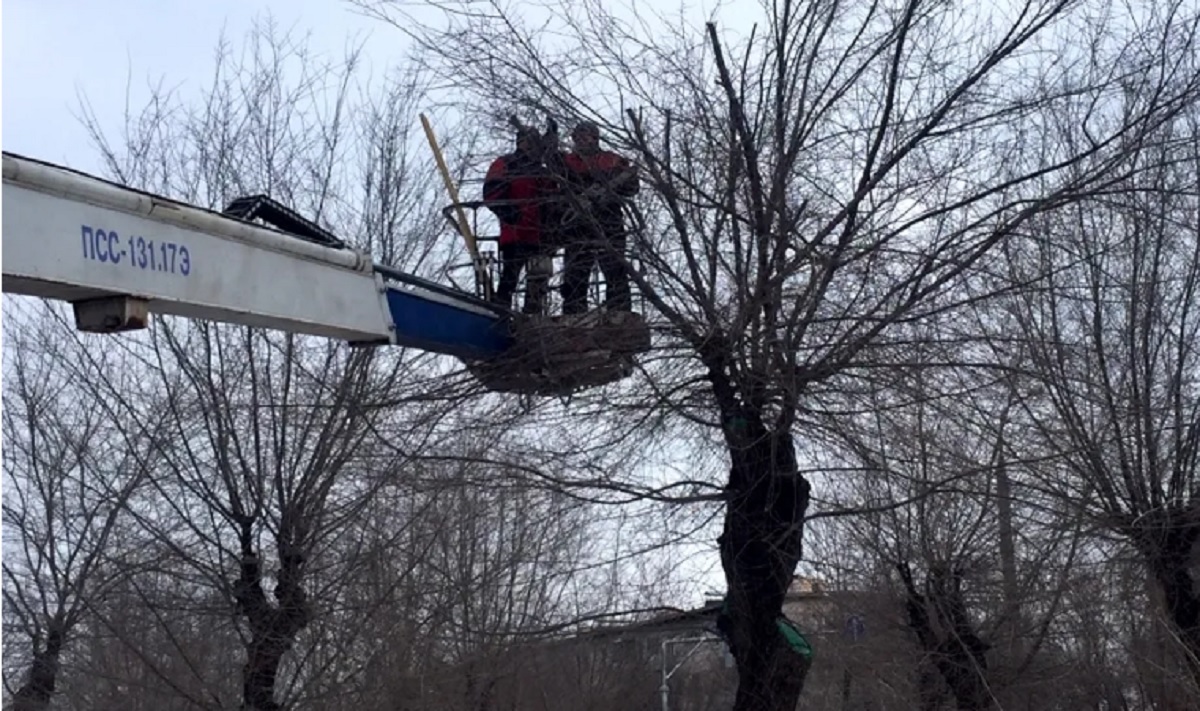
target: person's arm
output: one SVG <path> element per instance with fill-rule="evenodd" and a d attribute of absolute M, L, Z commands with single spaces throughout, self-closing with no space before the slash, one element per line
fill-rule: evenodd
<path fill-rule="evenodd" d="M 640 179 L 636 165 L 624 157 L 618 156 L 615 174 L 610 183 L 616 195 L 625 198 L 630 198 L 638 194 L 640 190 Z"/>
<path fill-rule="evenodd" d="M 520 217 L 520 211 L 516 205 L 502 203 L 510 198 L 511 181 L 507 172 L 507 164 L 504 158 L 500 157 L 493 161 L 486 174 L 483 186 L 483 198 L 489 208 L 498 219 L 507 224 L 516 223 Z"/>
<path fill-rule="evenodd" d="M 589 192 L 596 198 L 601 200 L 615 208 L 624 199 L 630 198 L 638 194 L 640 187 L 639 177 L 635 166 L 625 158 L 612 154 L 607 154 L 609 165 L 592 173 L 595 181 Z"/>

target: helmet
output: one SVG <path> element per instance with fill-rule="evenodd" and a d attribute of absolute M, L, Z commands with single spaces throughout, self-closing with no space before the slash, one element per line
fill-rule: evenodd
<path fill-rule="evenodd" d="M 589 135 L 598 138 L 600 133 L 598 125 L 594 122 L 589 120 L 583 120 L 576 124 L 573 131 L 573 134 Z"/>

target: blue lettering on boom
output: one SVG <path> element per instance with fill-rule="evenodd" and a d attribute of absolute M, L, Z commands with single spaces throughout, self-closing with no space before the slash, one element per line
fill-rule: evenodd
<path fill-rule="evenodd" d="M 188 276 L 192 270 L 190 251 L 186 245 L 180 243 L 148 239 L 143 236 L 129 234 L 123 239 L 117 231 L 89 225 L 81 225 L 81 238 L 83 259 L 116 265 L 125 261 L 132 269 L 167 273 Z"/>

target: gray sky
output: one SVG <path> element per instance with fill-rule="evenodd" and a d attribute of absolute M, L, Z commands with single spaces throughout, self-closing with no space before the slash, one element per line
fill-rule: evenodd
<path fill-rule="evenodd" d="M 80 96 L 84 94 L 107 132 L 114 137 L 121 128 L 128 88 L 132 112 L 141 109 L 150 95 L 149 86 L 160 81 L 186 92 L 198 91 L 212 76 L 215 48 L 223 30 L 236 47 L 254 20 L 270 13 L 281 27 L 310 35 L 313 50 L 336 57 L 355 37 L 367 40 L 365 56 L 374 74 L 398 62 L 407 42 L 400 32 L 382 21 L 361 16 L 345 0 L 211 0 L 204 2 L 177 0 L 3 0 L 3 92 L 2 143 L 5 150 L 91 172 L 101 170 L 97 154 L 79 120 Z M 636 0 L 643 11 L 674 13 L 686 8 L 699 25 L 718 6 L 723 29 L 746 30 L 759 12 L 758 3 L 745 3 L 732 12 L 729 0 Z M 616 12 L 631 0 L 617 0 L 611 7 Z"/>
<path fill-rule="evenodd" d="M 2 145 L 6 150 L 92 172 L 99 170 L 98 156 L 79 120 L 79 96 L 84 93 L 108 132 L 120 131 L 128 87 L 132 94 L 131 110 L 140 109 L 149 95 L 149 85 L 161 80 L 184 91 L 199 89 L 212 75 L 215 48 L 223 29 L 236 44 L 255 19 L 270 13 L 282 27 L 311 34 L 313 49 L 337 56 L 352 37 L 369 35 L 369 58 L 380 68 L 395 61 L 403 39 L 394 28 L 353 13 L 347 4 L 338 0 L 210 0 L 206 2 L 175 0 L 3 0 L 3 90 Z"/>

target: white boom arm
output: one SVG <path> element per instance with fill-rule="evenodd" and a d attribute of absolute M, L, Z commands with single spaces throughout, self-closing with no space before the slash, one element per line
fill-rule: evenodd
<path fill-rule="evenodd" d="M 125 187 L 68 169 L 5 153 L 3 157 L 3 292 L 73 301 L 80 330 L 110 332 L 144 327 L 149 311 L 329 337 L 354 342 L 396 342 L 383 281 L 367 255 L 353 250 L 324 247 L 278 231 Z"/>
<path fill-rule="evenodd" d="M 393 344 L 461 358 L 486 387 L 498 392 L 563 393 L 611 382 L 629 375 L 632 355 L 650 349 L 650 332 L 640 315 L 619 313 L 572 324 L 550 316 L 515 328 L 507 308 L 388 266 L 374 264 L 367 254 L 343 247 L 338 239 L 262 195 L 237 199 L 222 214 L 154 195 L 59 166 L 3 152 L 2 291 L 73 303 L 77 329 L 108 334 L 147 327 L 151 312 L 331 338 L 363 345 Z M 256 214 L 282 230 L 251 223 Z M 266 204 L 273 216 L 256 212 Z"/>

